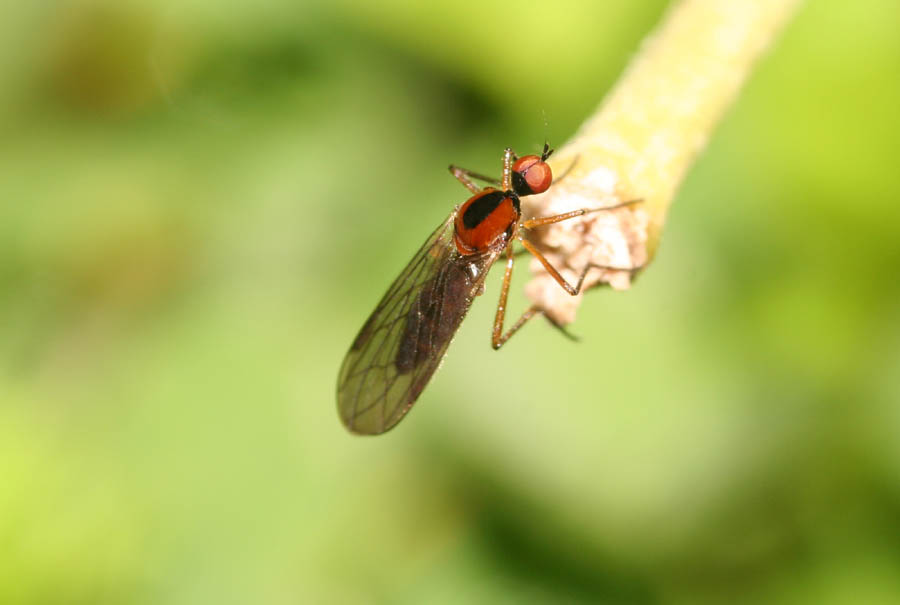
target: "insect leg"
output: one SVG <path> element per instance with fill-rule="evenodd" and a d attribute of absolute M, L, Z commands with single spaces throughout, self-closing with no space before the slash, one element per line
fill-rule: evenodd
<path fill-rule="evenodd" d="M 544 313 L 537 305 L 533 305 L 528 308 L 512 326 L 505 333 L 499 334 L 492 340 L 492 345 L 495 350 L 498 349 L 509 340 L 513 334 L 517 332 L 526 322 L 535 316 Z M 569 336 L 561 326 L 554 324 L 558 327 L 568 336 Z M 496 333 L 496 325 L 495 330 Z"/>
<path fill-rule="evenodd" d="M 612 210 L 638 203 L 644 201 L 640 198 L 609 206 L 598 208 L 580 209 L 561 214 L 545 217 L 529 219 L 522 222 L 522 226 L 526 229 L 552 224 L 587 214 L 596 212 Z"/>
<path fill-rule="evenodd" d="M 503 161 L 503 165 L 501 183 L 501 188 L 505 191 L 512 189 L 512 181 L 511 176 L 512 166 L 517 157 L 511 148 L 507 148 L 504 150 Z"/>
<path fill-rule="evenodd" d="M 529 308 L 510 329 L 504 334 L 503 327 L 508 297 L 515 257 L 511 243 L 506 249 L 506 267 L 501 287 L 500 297 L 495 317 L 492 334 L 492 346 L 495 350 L 500 348 L 525 322 L 540 311 L 535 305 Z"/>
<path fill-rule="evenodd" d="M 586 277 L 590 269 L 599 269 L 617 271 L 626 271 L 633 274 L 641 269 L 646 265 L 643 264 L 630 267 L 621 267 L 591 263 L 588 263 L 583 270 L 576 286 L 576 293 L 581 291 Z M 598 286 L 602 284 L 594 284 Z"/>
<path fill-rule="evenodd" d="M 503 327 L 507 302 L 515 256 L 511 244 L 506 249 L 507 262 L 501 289 L 500 299 L 498 305 L 492 332 L 492 346 L 495 350 L 499 348 L 530 319 L 538 314 L 542 314 L 542 310 L 536 304 L 529 307 L 509 329 L 504 332 Z"/>
<path fill-rule="evenodd" d="M 472 182 L 472 179 L 478 180 L 500 186 L 500 181 L 492 177 L 482 175 L 452 164 L 449 167 L 451 174 L 473 193 L 478 193 L 482 189 Z"/>
<path fill-rule="evenodd" d="M 492 338 L 492 345 L 495 350 L 500 348 L 504 344 L 529 320 L 538 315 L 544 315 L 547 320 L 565 336 L 571 340 L 578 341 L 578 338 L 567 331 L 566 327 L 545 314 L 538 305 L 531 305 L 507 331 L 503 333 L 503 326 L 511 273 L 511 258 L 507 259 L 507 270 L 505 274 L 501 291 L 501 297 L 495 320 Z M 631 267 L 615 267 L 589 263 L 583 271 L 575 287 L 571 287 L 565 280 L 548 262 L 542 255 L 536 253 L 537 257 L 558 283 L 569 293 L 574 295 L 580 292 L 587 274 L 591 268 L 628 271 L 633 272 L 639 270 L 643 266 Z"/>
<path fill-rule="evenodd" d="M 617 270 L 633 272 L 638 270 L 643 266 L 631 267 L 617 267 L 600 265 L 592 263 L 588 263 L 585 267 L 575 286 L 570 285 L 559 272 L 539 250 L 530 242 L 520 236 L 519 238 L 525 248 L 538 259 L 550 276 L 568 293 L 573 296 L 577 295 L 581 290 L 588 271 L 593 268 Z"/>
<path fill-rule="evenodd" d="M 618 267 L 589 263 L 584 267 L 575 287 L 571 286 L 549 262 L 544 255 L 529 242 L 518 236 L 525 249 L 514 253 L 511 245 L 506 248 L 506 268 L 501 287 L 501 292 L 492 332 L 492 347 L 496 350 L 504 344 L 528 321 L 538 315 L 544 314 L 543 310 L 537 305 L 531 305 L 505 333 L 503 327 L 515 257 L 526 251 L 534 255 L 542 264 L 555 281 L 571 295 L 576 295 L 581 291 L 586 277 L 590 269 L 604 269 L 634 272 L 642 268 L 642 266 L 630 267 Z M 564 326 L 545 315 L 552 325 L 558 329 L 570 339 L 577 340 L 574 336 L 567 332 Z"/>
<path fill-rule="evenodd" d="M 498 349 L 506 339 L 503 338 L 503 325 L 505 317 L 505 313 L 514 262 L 515 258 L 513 252 L 511 242 L 506 249 L 506 267 L 501 287 L 500 297 L 497 308 L 492 333 L 492 345 L 494 349 Z"/>
<path fill-rule="evenodd" d="M 545 269 L 557 283 L 571 295 L 576 296 L 580 290 L 580 287 L 583 282 L 583 277 L 580 279 L 577 287 L 571 286 L 558 271 L 540 251 L 530 242 L 521 237 L 520 240 L 525 248 L 538 259 Z"/>

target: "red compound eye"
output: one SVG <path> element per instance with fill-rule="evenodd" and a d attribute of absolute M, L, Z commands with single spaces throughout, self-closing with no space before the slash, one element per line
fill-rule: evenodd
<path fill-rule="evenodd" d="M 519 196 L 542 193 L 550 187 L 553 179 L 551 168 L 540 156 L 530 155 L 519 158 L 512 166 L 513 188 Z"/>

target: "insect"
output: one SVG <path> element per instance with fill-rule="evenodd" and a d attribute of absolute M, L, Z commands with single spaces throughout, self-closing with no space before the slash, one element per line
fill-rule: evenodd
<path fill-rule="evenodd" d="M 429 237 L 388 290 L 356 336 L 341 366 L 337 387 L 338 413 L 349 431 L 361 434 L 380 434 L 394 427 L 405 415 L 420 395 L 437 368 L 474 298 L 483 292 L 485 278 L 491 266 L 505 254 L 506 266 L 492 332 L 492 347 L 498 349 L 531 318 L 543 312 L 534 304 L 505 332 L 503 328 L 514 259 L 513 242 L 518 240 L 524 248 L 538 259 L 553 278 L 571 295 L 578 295 L 591 264 L 587 266 L 575 286 L 568 283 L 543 255 L 523 234 L 533 229 L 598 211 L 609 210 L 639 201 L 635 200 L 601 208 L 581 209 L 552 216 L 522 220 L 519 198 L 547 191 L 553 182 L 551 167 L 546 163 L 553 151 L 546 143 L 541 154 L 519 157 L 508 147 L 503 153 L 502 178 L 498 180 L 451 165 L 450 172 L 473 194 L 462 206 L 457 206 Z M 489 183 L 483 188 L 477 186 L 473 180 Z"/>

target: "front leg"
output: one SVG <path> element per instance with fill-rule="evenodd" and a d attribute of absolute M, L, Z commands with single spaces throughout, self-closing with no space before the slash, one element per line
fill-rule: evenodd
<path fill-rule="evenodd" d="M 449 167 L 451 174 L 473 193 L 478 193 L 482 190 L 471 180 L 474 179 L 500 186 L 500 180 L 474 172 L 451 164 Z"/>

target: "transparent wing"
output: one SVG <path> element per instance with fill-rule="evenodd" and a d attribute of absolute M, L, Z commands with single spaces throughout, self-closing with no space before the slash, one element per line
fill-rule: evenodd
<path fill-rule="evenodd" d="M 355 339 L 340 369 L 337 388 L 338 411 L 343 422 L 350 431 L 363 434 L 378 434 L 388 430 L 398 423 L 416 400 L 439 365 L 453 336 L 483 283 L 487 270 L 500 252 L 494 251 L 472 257 L 459 255 L 453 243 L 455 210 L 433 233 L 390 287 Z"/>

